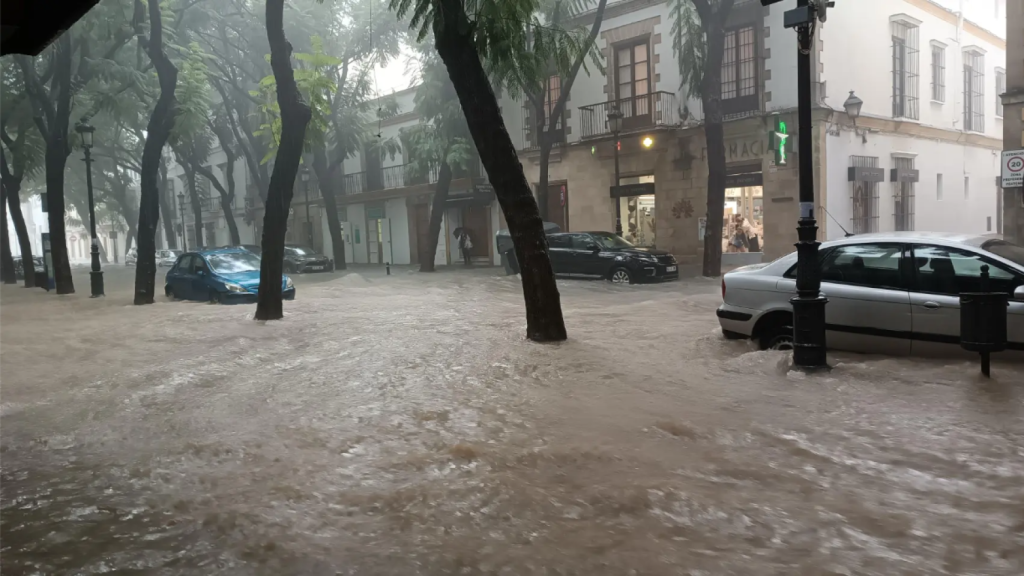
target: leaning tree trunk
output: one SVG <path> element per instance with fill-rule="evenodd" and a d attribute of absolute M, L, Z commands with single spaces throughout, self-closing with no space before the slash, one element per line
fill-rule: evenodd
<path fill-rule="evenodd" d="M 227 177 L 231 190 L 226 190 L 209 167 L 203 166 L 196 166 L 195 171 L 207 179 L 218 192 L 220 203 L 231 238 L 231 245 L 236 246 L 241 244 L 240 236 L 233 212 L 233 177 L 230 172 L 233 167 L 233 162 L 229 161 L 227 173 Z"/>
<path fill-rule="evenodd" d="M 16 272 L 10 245 L 7 216 L 7 193 L 5 185 L 0 184 L 0 281 L 5 284 L 17 284 Z M 23 267 L 26 265 L 32 266 L 32 259 L 27 260 L 23 260 Z"/>
<path fill-rule="evenodd" d="M 33 262 L 33 257 L 31 240 L 21 207 L 20 194 L 20 188 L 21 182 L 9 179 L 4 184 L 7 197 L 6 201 L 18 240 L 23 263 L 28 262 Z M 34 266 L 23 266 L 24 272 L 24 287 L 36 287 L 35 271 Z"/>
<path fill-rule="evenodd" d="M 143 151 L 140 175 L 141 187 L 138 232 L 138 249 L 134 305 L 154 303 L 156 270 L 156 244 L 155 239 L 160 213 L 160 188 L 158 180 L 162 158 L 162 151 L 170 136 L 174 123 L 176 105 L 175 92 L 178 71 L 163 50 L 161 13 L 159 0 L 147 0 L 151 30 L 147 48 L 152 62 L 157 71 L 160 87 L 160 93 L 147 126 L 147 136 Z"/>
<path fill-rule="evenodd" d="M 165 235 L 167 240 L 167 247 L 173 249 L 177 248 L 176 235 L 174 227 L 174 200 L 170 195 L 166 165 L 161 157 L 160 173 L 160 177 L 158 189 L 159 199 L 159 207 Z"/>
<path fill-rule="evenodd" d="M 548 213 L 548 187 L 550 156 L 552 147 L 551 138 L 546 129 L 544 118 L 544 110 L 541 110 L 538 115 L 541 119 L 536 122 L 535 131 L 540 153 L 539 162 L 539 174 L 537 192 L 537 201 L 542 221 L 548 221 L 551 217 Z"/>
<path fill-rule="evenodd" d="M 434 31 L 437 50 L 445 64 L 457 93 L 473 139 L 506 218 L 520 265 L 527 320 L 527 337 L 535 341 L 559 341 L 567 338 L 560 302 L 538 207 L 504 123 L 497 101 L 481 62 L 473 34 L 474 27 L 468 20 L 462 0 L 439 0 L 440 9 L 444 12 L 446 18 L 435 20 Z"/>
<path fill-rule="evenodd" d="M 343 270 L 347 268 L 345 253 L 344 239 L 338 214 L 337 203 L 334 193 L 334 185 L 335 178 L 328 167 L 328 163 L 325 149 L 321 146 L 316 146 L 313 151 L 313 168 L 317 177 L 317 181 L 327 214 L 328 228 L 331 236 L 335 270 Z"/>
<path fill-rule="evenodd" d="M 193 242 L 194 250 L 198 250 L 206 245 L 203 242 L 202 217 L 202 206 L 200 201 L 196 184 L 195 170 L 186 163 L 183 163 L 189 195 L 191 210 L 193 218 L 194 232 L 194 238 L 190 240 Z"/>
<path fill-rule="evenodd" d="M 705 229 L 703 265 L 702 275 L 706 277 L 717 277 L 721 275 L 722 246 L 722 237 L 724 213 L 726 162 L 723 117 L 721 103 L 721 63 L 724 50 L 724 32 L 720 26 L 712 25 L 704 29 L 708 44 L 706 64 L 703 72 L 702 97 L 708 168 L 707 193 L 707 221 Z"/>
<path fill-rule="evenodd" d="M 271 65 L 276 82 L 277 99 L 281 116 L 281 135 L 267 194 L 262 243 L 261 276 L 255 320 L 273 320 L 283 318 L 283 305 L 282 298 L 284 242 L 294 183 L 301 159 L 306 128 L 311 118 L 311 110 L 303 100 L 296 83 L 290 59 L 292 48 L 285 36 L 283 25 L 284 0 L 267 0 L 265 17 L 268 40 L 271 52 Z"/>
<path fill-rule="evenodd" d="M 444 211 L 448 196 L 452 177 L 452 171 L 448 161 L 443 161 L 440 166 L 431 207 L 428 229 L 428 235 L 429 239 L 427 245 L 421 248 L 420 263 L 420 272 L 434 272 L 437 247 L 439 240 Z"/>

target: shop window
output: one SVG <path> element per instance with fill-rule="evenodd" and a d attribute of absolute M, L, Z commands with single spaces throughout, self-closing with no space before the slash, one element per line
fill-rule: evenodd
<path fill-rule="evenodd" d="M 878 231 L 879 210 L 878 206 L 879 200 L 878 182 L 864 181 L 850 181 L 851 189 L 851 233 L 860 234 Z M 880 167 L 878 157 L 856 156 L 851 156 L 851 166 L 855 167 L 876 168 Z"/>
<path fill-rule="evenodd" d="M 656 233 L 655 216 L 656 198 L 654 194 L 642 194 L 644 195 L 626 196 L 617 199 L 618 204 L 617 208 L 618 216 L 621 220 L 622 237 L 629 242 L 637 246 L 646 247 L 654 247 L 656 243 Z M 624 186 L 632 184 L 654 184 L 654 175 L 644 175 L 646 176 L 624 177 L 620 179 L 620 185 Z"/>

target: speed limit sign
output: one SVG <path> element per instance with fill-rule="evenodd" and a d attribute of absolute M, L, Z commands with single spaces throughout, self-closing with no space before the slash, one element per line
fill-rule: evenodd
<path fill-rule="evenodd" d="M 1002 175 L 1001 182 L 1003 188 L 1011 188 L 1024 186 L 1024 150 L 1017 150 L 1013 151 L 1002 151 Z"/>

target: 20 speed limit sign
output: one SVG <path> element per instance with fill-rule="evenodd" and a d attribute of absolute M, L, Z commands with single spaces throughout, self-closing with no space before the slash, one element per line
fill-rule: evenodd
<path fill-rule="evenodd" d="M 1013 151 L 1002 151 L 1002 166 L 1001 183 L 1003 188 L 1007 188 L 1020 187 L 1024 186 L 1024 150 L 1017 150 Z"/>

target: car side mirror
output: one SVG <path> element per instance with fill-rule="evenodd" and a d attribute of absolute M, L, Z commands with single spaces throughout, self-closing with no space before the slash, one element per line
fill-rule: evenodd
<path fill-rule="evenodd" d="M 600 252 L 601 248 L 596 244 L 589 244 L 588 249 L 595 253 Z"/>
<path fill-rule="evenodd" d="M 195 271 L 198 276 L 202 276 L 205 275 L 205 271 L 202 269 L 199 269 Z"/>
<path fill-rule="evenodd" d="M 1024 300 L 1024 285 L 1020 285 L 1015 289 L 1013 294 L 1013 298 L 1017 300 Z"/>

